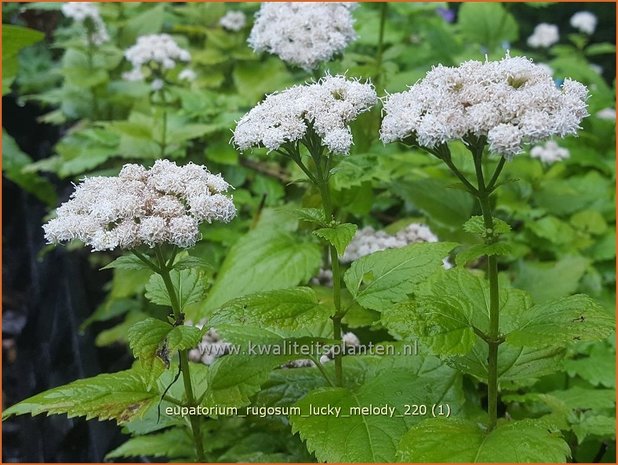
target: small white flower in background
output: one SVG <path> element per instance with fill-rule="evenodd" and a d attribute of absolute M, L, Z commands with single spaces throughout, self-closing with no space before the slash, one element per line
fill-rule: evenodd
<path fill-rule="evenodd" d="M 164 81 L 161 79 L 157 79 L 159 78 L 155 79 L 154 79 L 151 84 L 151 88 L 153 91 L 157 91 L 161 90 L 164 86 Z"/>
<path fill-rule="evenodd" d="M 89 20 L 91 23 L 92 31 L 89 38 L 94 44 L 99 45 L 109 41 L 110 38 L 97 6 L 90 2 L 69 2 L 63 4 L 61 9 L 64 16 L 70 18 L 79 23 L 88 27 L 85 23 Z"/>
<path fill-rule="evenodd" d="M 144 76 L 141 70 L 142 69 L 132 69 L 132 70 L 122 73 L 122 77 L 124 80 L 131 81 L 140 81 L 144 79 Z"/>
<path fill-rule="evenodd" d="M 427 225 L 416 223 L 412 223 L 393 235 L 381 230 L 377 231 L 370 226 L 365 227 L 357 231 L 354 237 L 346 249 L 341 260 L 344 263 L 349 263 L 367 255 L 380 251 L 388 249 L 400 248 L 414 243 L 427 242 L 437 242 L 438 238 L 430 229 Z"/>
<path fill-rule="evenodd" d="M 538 145 L 533 147 L 530 151 L 531 157 L 536 158 L 547 164 L 552 164 L 556 162 L 564 160 L 570 157 L 570 153 L 568 149 L 560 147 L 555 141 L 549 140 L 543 145 Z"/>
<path fill-rule="evenodd" d="M 190 361 L 197 363 L 202 363 L 206 365 L 211 365 L 220 357 L 228 354 L 230 350 L 231 344 L 222 340 L 220 336 L 214 328 L 210 328 L 204 335 L 199 345 L 188 352 L 188 357 Z M 195 326 L 202 329 L 206 321 L 202 321 Z M 188 321 L 184 325 L 193 326 L 192 322 Z"/>
<path fill-rule="evenodd" d="M 278 56 L 284 61 L 307 70 L 315 68 L 319 63 L 330 60 L 335 54 L 339 53 L 352 41 L 356 39 L 356 34 L 354 30 L 354 21 L 351 11 L 356 5 L 352 3 L 324 3 L 302 2 L 284 3 L 263 3 L 258 12 L 248 40 L 250 46 L 257 52 L 265 51 Z"/>
<path fill-rule="evenodd" d="M 199 223 L 217 221 L 230 222 L 237 212 L 230 197 L 223 195 L 230 187 L 220 176 L 212 174 L 204 167 L 190 163 L 182 167 L 167 160 L 157 160 L 150 170 L 140 165 L 126 164 L 117 177 L 97 177 L 85 178 L 75 189 L 69 200 L 57 208 L 56 217 L 43 226 L 48 243 L 59 243 L 77 239 L 92 247 L 93 251 L 118 249 L 130 249 L 144 245 L 150 247 L 167 242 L 184 248 L 193 246 L 199 238 Z"/>
<path fill-rule="evenodd" d="M 596 113 L 596 115 L 599 119 L 606 120 L 611 120 L 615 121 L 616 119 L 616 110 L 613 108 L 604 108 Z"/>
<path fill-rule="evenodd" d="M 179 47 L 172 37 L 167 34 L 151 34 L 138 37 L 136 44 L 125 51 L 125 58 L 132 64 L 133 68 L 131 72 L 123 74 L 123 78 L 126 74 L 128 80 L 137 80 L 137 76 L 142 75 L 142 67 L 149 65 L 155 65 L 162 71 L 174 68 L 180 62 L 189 62 L 191 57 L 188 51 Z"/>
<path fill-rule="evenodd" d="M 356 354 L 356 348 L 360 347 L 360 340 L 354 333 L 350 332 L 346 332 L 341 335 L 341 339 L 343 347 L 342 354 Z M 329 362 L 334 359 L 335 353 L 334 349 L 330 349 L 324 354 L 320 358 L 320 364 L 324 364 Z"/>
<path fill-rule="evenodd" d="M 592 63 L 593 64 L 589 64 L 590 68 L 596 73 L 600 75 L 602 75 L 603 71 L 603 68 L 599 65 Z"/>
<path fill-rule="evenodd" d="M 539 23 L 535 28 L 533 33 L 527 40 L 528 46 L 535 48 L 547 48 L 559 41 L 559 30 L 557 26 L 552 24 L 544 23 Z"/>
<path fill-rule="evenodd" d="M 593 34 L 596 28 L 597 24 L 597 17 L 593 14 L 589 12 L 585 11 L 575 13 L 571 18 L 570 21 L 571 26 L 577 29 L 581 32 L 585 33 L 589 35 Z"/>
<path fill-rule="evenodd" d="M 190 82 L 195 80 L 197 76 L 195 72 L 191 69 L 189 68 L 185 68 L 180 72 L 178 76 L 179 80 L 185 80 Z"/>
<path fill-rule="evenodd" d="M 384 105 L 385 116 L 381 128 L 381 138 L 384 143 L 411 140 L 421 146 L 432 149 L 449 141 L 460 140 L 467 136 L 487 137 L 492 152 L 509 158 L 523 151 L 524 144 L 541 142 L 552 136 L 564 137 L 569 134 L 575 134 L 582 119 L 588 115 L 587 106 L 588 90 L 580 83 L 567 78 L 559 89 L 546 70 L 524 57 L 512 57 L 508 56 L 499 61 L 466 61 L 458 67 L 435 66 L 425 77 L 406 91 L 388 96 Z"/>
<path fill-rule="evenodd" d="M 227 30 L 237 32 L 241 30 L 245 27 L 246 23 L 246 16 L 243 12 L 239 11 L 228 11 L 224 16 L 220 18 L 219 23 L 220 26 Z"/>
<path fill-rule="evenodd" d="M 326 76 L 316 83 L 295 86 L 281 92 L 270 95 L 240 119 L 234 132 L 233 143 L 241 150 L 262 146 L 272 150 L 277 150 L 285 143 L 298 141 L 305 136 L 310 124 L 325 146 L 333 153 L 348 154 L 353 141 L 351 132 L 348 124 L 360 114 L 370 109 L 378 100 L 373 84 L 348 79 L 343 76 Z"/>

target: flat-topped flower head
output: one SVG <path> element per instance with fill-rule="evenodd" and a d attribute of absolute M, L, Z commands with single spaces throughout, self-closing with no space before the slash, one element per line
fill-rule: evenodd
<path fill-rule="evenodd" d="M 130 72 L 124 73 L 123 77 L 128 80 L 138 80 L 143 79 L 143 68 L 147 66 L 154 67 L 161 71 L 172 69 L 180 62 L 189 62 L 191 57 L 188 51 L 180 47 L 170 35 L 166 34 L 151 34 L 138 37 L 136 44 L 125 51 L 125 58 L 132 64 L 133 68 Z"/>
<path fill-rule="evenodd" d="M 355 3 L 323 3 L 305 2 L 279 3 L 263 3 L 256 16 L 255 22 L 248 40 L 250 46 L 257 52 L 265 51 L 279 56 L 283 61 L 307 70 L 313 69 L 321 62 L 328 61 L 335 55 L 340 52 L 352 41 L 356 39 L 356 34 L 354 30 L 354 21 L 351 10 L 355 7 Z"/>
<path fill-rule="evenodd" d="M 277 150 L 285 143 L 299 141 L 306 135 L 310 125 L 326 147 L 333 153 L 348 154 L 353 141 L 348 124 L 360 114 L 370 109 L 377 102 L 377 95 L 372 84 L 346 78 L 338 75 L 325 77 L 316 83 L 295 86 L 281 92 L 272 94 L 241 118 L 234 132 L 233 142 L 241 151 L 254 147 L 265 147 L 271 150 Z"/>
<path fill-rule="evenodd" d="M 72 19 L 76 22 L 81 24 L 88 29 L 89 39 L 93 44 L 100 45 L 110 40 L 105 24 L 102 19 L 99 11 L 96 5 L 91 2 L 69 2 L 63 4 L 61 9 L 64 16 Z"/>
<path fill-rule="evenodd" d="M 239 11 L 228 11 L 224 16 L 220 18 L 219 23 L 220 26 L 229 31 L 237 32 L 241 30 L 245 27 L 246 23 L 246 16 L 243 12 Z"/>
<path fill-rule="evenodd" d="M 547 48 L 554 44 L 558 42 L 560 37 L 558 27 L 555 25 L 544 23 L 539 23 L 535 28 L 533 33 L 527 40 L 528 46 L 535 48 Z"/>
<path fill-rule="evenodd" d="M 571 17 L 570 22 L 571 26 L 586 34 L 591 35 L 593 34 L 596 28 L 597 24 L 597 18 L 594 14 L 587 11 L 581 11 L 576 13 Z"/>
<path fill-rule="evenodd" d="M 221 176 L 212 174 L 204 167 L 190 163 L 182 167 L 167 160 L 158 160 L 150 170 L 140 165 L 126 164 L 117 177 L 97 177 L 85 178 L 76 188 L 70 199 L 57 209 L 57 217 L 43 226 L 48 243 L 59 243 L 77 239 L 92 247 L 92 251 L 135 248 L 144 245 L 150 247 L 166 243 L 184 247 L 192 247 L 199 238 L 199 223 L 217 221 L 230 222 L 237 212 L 231 199 L 224 194 L 231 187 Z"/>
<path fill-rule="evenodd" d="M 420 146 L 432 149 L 450 141 L 459 140 L 471 136 L 488 138 L 490 152 L 509 158 L 523 151 L 524 144 L 541 142 L 552 136 L 563 137 L 577 132 L 581 120 L 588 115 L 586 100 L 588 96 L 587 87 L 567 78 L 559 89 L 548 72 L 525 57 L 512 57 L 508 56 L 499 61 L 468 61 L 457 67 L 437 66 L 427 73 L 426 77 L 404 92 L 389 96 L 384 105 L 385 115 L 381 129 L 382 142 L 411 141 Z"/>

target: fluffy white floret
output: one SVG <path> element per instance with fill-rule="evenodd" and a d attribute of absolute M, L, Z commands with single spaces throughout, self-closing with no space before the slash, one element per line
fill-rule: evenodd
<path fill-rule="evenodd" d="M 68 2 L 63 4 L 61 9 L 64 16 L 70 18 L 79 23 L 84 25 L 89 31 L 89 39 L 95 44 L 100 45 L 110 40 L 110 38 L 97 6 L 91 2 Z"/>
<path fill-rule="evenodd" d="M 241 151 L 253 147 L 265 147 L 271 150 L 278 150 L 284 143 L 297 141 L 306 136 L 309 124 L 331 152 L 347 155 L 353 142 L 351 132 L 348 124 L 360 114 L 370 109 L 378 101 L 374 87 L 369 83 L 347 79 L 343 76 L 328 76 L 315 83 L 295 86 L 281 92 L 272 94 L 241 118 L 234 132 L 233 142 Z"/>
<path fill-rule="evenodd" d="M 180 62 L 189 62 L 191 57 L 188 51 L 180 47 L 170 35 L 166 34 L 151 34 L 138 37 L 136 44 L 125 51 L 125 58 L 133 65 L 133 71 L 123 74 L 124 78 L 130 80 L 139 80 L 139 76 L 142 75 L 142 67 L 150 64 L 159 67 L 160 70 L 166 70 L 174 68 Z"/>
<path fill-rule="evenodd" d="M 220 26 L 227 30 L 237 32 L 241 30 L 245 27 L 246 23 L 246 16 L 243 12 L 239 11 L 228 11 L 224 16 L 220 18 L 219 23 Z"/>
<path fill-rule="evenodd" d="M 571 18 L 570 21 L 571 26 L 572 26 L 580 31 L 589 35 L 593 34 L 596 28 L 597 24 L 597 17 L 593 14 L 587 11 L 576 12 Z"/>
<path fill-rule="evenodd" d="M 566 78 L 561 88 L 556 87 L 552 78 L 545 68 L 534 64 L 527 57 L 506 57 L 499 61 L 468 61 L 457 67 L 437 66 L 427 73 L 426 77 L 404 92 L 391 95 L 386 100 L 384 107 L 385 114 L 381 129 L 381 138 L 384 143 L 408 140 L 430 149 L 453 140 L 460 140 L 470 136 L 487 137 L 491 150 L 495 153 L 510 157 L 523 151 L 523 144 L 540 142 L 552 136 L 563 136 L 576 133 L 582 119 L 588 115 L 586 100 L 588 96 L 587 88 L 575 81 Z"/>
<path fill-rule="evenodd" d="M 76 188 L 70 199 L 57 209 L 57 217 L 43 226 L 48 243 L 57 243 L 78 239 L 90 246 L 94 250 L 129 249 L 144 245 L 151 247 L 167 242 L 184 248 L 191 247 L 199 239 L 199 223 L 217 221 L 229 222 L 236 214 L 232 199 L 222 194 L 230 187 L 219 175 L 212 175 L 205 167 L 192 164 L 181 166 L 167 160 L 158 160 L 150 170 L 139 165 L 128 164 L 123 167 L 118 177 L 99 177 L 85 178 Z"/>
<path fill-rule="evenodd" d="M 356 39 L 356 34 L 354 30 L 354 21 L 351 11 L 356 4 L 350 3 L 319 3 L 315 2 L 271 3 L 263 3 L 258 12 L 248 40 L 249 44 L 256 52 L 265 51 L 276 55 L 286 62 L 308 70 L 315 68 L 319 63 L 330 60 L 335 54 L 339 53 L 352 41 Z"/>
<path fill-rule="evenodd" d="M 541 23 L 536 26 L 532 35 L 528 37 L 527 42 L 530 47 L 537 48 L 547 48 L 559 41 L 559 30 L 557 26 L 552 24 L 545 23 Z"/>

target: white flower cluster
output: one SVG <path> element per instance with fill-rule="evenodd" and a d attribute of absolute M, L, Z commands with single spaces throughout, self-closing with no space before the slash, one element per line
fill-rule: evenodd
<path fill-rule="evenodd" d="M 249 148 L 263 146 L 271 150 L 276 150 L 286 143 L 300 140 L 305 136 L 310 124 L 325 146 L 333 153 L 347 154 L 353 142 L 352 135 L 348 124 L 360 114 L 370 109 L 378 100 L 373 84 L 347 79 L 342 75 L 324 77 L 316 83 L 295 86 L 278 93 L 270 95 L 240 119 L 234 132 L 233 142 L 241 151 Z"/>
<path fill-rule="evenodd" d="M 530 151 L 531 157 L 536 158 L 547 164 L 552 164 L 556 162 L 564 160 L 570 157 L 570 153 L 568 149 L 561 147 L 553 140 L 549 140 L 543 145 L 534 146 Z"/>
<path fill-rule="evenodd" d="M 597 24 L 597 17 L 593 14 L 587 11 L 576 12 L 571 18 L 570 21 L 571 26 L 586 34 L 591 35 L 593 34 L 596 28 Z"/>
<path fill-rule="evenodd" d="M 67 2 L 62 5 L 62 13 L 67 17 L 72 19 L 76 22 L 91 28 L 89 40 L 96 45 L 100 45 L 110 40 L 109 34 L 98 9 L 92 2 Z M 90 21 L 90 25 L 86 24 Z"/>
<path fill-rule="evenodd" d="M 196 72 L 189 68 L 185 68 L 179 73 L 178 78 L 178 79 L 182 81 L 183 80 L 191 82 L 195 80 L 197 76 Z"/>
<path fill-rule="evenodd" d="M 425 224 L 413 223 L 393 235 L 381 230 L 377 231 L 370 226 L 365 227 L 357 231 L 354 237 L 346 249 L 341 261 L 344 263 L 349 263 L 367 255 L 380 251 L 388 249 L 399 248 L 415 243 L 422 242 L 437 242 L 438 238 Z"/>
<path fill-rule="evenodd" d="M 202 363 L 209 366 L 215 362 L 217 358 L 228 354 L 230 349 L 231 344 L 222 340 L 220 336 L 214 328 L 210 328 L 204 335 L 201 341 L 196 348 L 189 350 L 188 355 L 189 360 L 198 363 Z M 205 323 L 201 322 L 197 326 L 198 328 L 202 329 Z M 187 325 L 191 326 L 192 322 L 186 322 Z"/>
<path fill-rule="evenodd" d="M 356 34 L 354 30 L 354 21 L 351 10 L 355 7 L 355 3 L 317 3 L 309 2 L 271 3 L 262 3 L 260 10 L 256 15 L 256 19 L 248 40 L 250 46 L 257 52 L 264 51 L 277 55 L 284 61 L 307 70 L 313 69 L 321 62 L 328 61 L 336 54 L 340 52 L 352 41 L 356 39 Z"/>
<path fill-rule="evenodd" d="M 559 31 L 557 26 L 552 24 L 544 23 L 539 23 L 535 28 L 533 33 L 527 40 L 528 46 L 535 48 L 547 48 L 559 41 Z"/>
<path fill-rule="evenodd" d="M 246 23 L 246 16 L 243 12 L 239 11 L 228 11 L 224 16 L 220 18 L 219 23 L 220 26 L 227 30 L 237 32 L 241 30 L 245 27 Z"/>
<path fill-rule="evenodd" d="M 587 116 L 587 88 L 578 82 L 566 78 L 561 88 L 557 88 L 551 76 L 542 68 L 524 57 L 512 57 L 508 56 L 499 61 L 468 61 L 457 67 L 436 66 L 428 73 L 425 78 L 404 92 L 391 95 L 386 101 L 384 107 L 386 115 L 383 120 L 380 139 L 385 143 L 412 138 L 422 147 L 432 148 L 453 140 L 460 140 L 467 136 L 487 137 L 490 152 L 510 158 L 521 152 L 523 144 L 540 142 L 551 136 L 563 136 L 576 133 L 583 118 Z"/>
<path fill-rule="evenodd" d="M 77 239 L 92 247 L 93 251 L 118 249 L 130 249 L 143 245 L 153 247 L 158 244 L 168 243 L 187 248 L 194 245 L 199 237 L 199 224 L 203 222 L 221 221 L 228 222 L 237 214 L 232 200 L 223 194 L 231 187 L 221 176 L 212 174 L 204 167 L 190 163 L 181 167 L 167 160 L 158 160 L 149 171 L 141 165 L 128 164 L 123 167 L 118 177 L 93 177 L 85 179 L 76 187 L 71 199 L 57 208 L 57 217 L 43 226 L 48 243 L 57 243 Z"/>
<path fill-rule="evenodd" d="M 132 70 L 123 74 L 123 78 L 127 80 L 140 80 L 144 78 L 142 67 L 148 65 L 154 64 L 162 70 L 172 69 L 176 66 L 177 62 L 189 62 L 191 57 L 188 51 L 179 47 L 172 37 L 167 34 L 151 34 L 138 37 L 136 44 L 125 51 L 125 57 L 133 66 Z"/>

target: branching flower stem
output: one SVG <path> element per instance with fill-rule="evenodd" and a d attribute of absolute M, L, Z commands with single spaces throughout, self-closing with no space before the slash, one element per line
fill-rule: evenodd
<path fill-rule="evenodd" d="M 485 182 L 482 159 L 486 143 L 485 139 L 479 139 L 466 145 L 473 155 L 477 187 L 475 187 L 456 166 L 452 160 L 448 148 L 445 144 L 441 149 L 432 151 L 434 155 L 443 160 L 449 168 L 462 182 L 468 192 L 478 200 L 482 213 L 485 230 L 485 242 L 488 246 L 497 240 L 495 233 L 493 214 L 490 198 L 496 187 L 497 182 L 505 164 L 505 160 L 502 156 L 489 182 Z M 475 332 L 488 346 L 488 415 L 489 419 L 488 426 L 489 430 L 493 430 L 497 423 L 498 385 L 498 349 L 503 340 L 500 336 L 499 327 L 499 293 L 497 260 L 495 255 L 486 255 L 487 265 L 487 277 L 489 284 L 490 297 L 489 320 L 489 330 L 487 335 L 474 327 Z"/>
<path fill-rule="evenodd" d="M 331 164 L 331 157 L 325 153 L 326 149 L 322 144 L 319 138 L 311 130 L 302 142 L 310 154 L 315 170 L 310 169 L 302 160 L 299 143 L 288 143 L 275 152 L 293 160 L 319 190 L 323 207 L 325 221 L 330 224 L 334 222 L 335 218 L 329 183 Z M 335 308 L 335 314 L 331 317 L 333 324 L 333 339 L 340 345 L 342 344 L 341 327 L 343 317 L 345 313 L 341 305 L 341 269 L 337 250 L 332 244 L 328 248 L 333 276 L 333 300 Z M 335 386 L 343 386 L 343 375 L 341 355 L 340 351 L 336 351 L 334 356 L 335 374 Z"/>
<path fill-rule="evenodd" d="M 155 262 L 150 260 L 144 255 L 137 251 L 133 250 L 133 254 L 150 267 L 153 271 L 161 276 L 169 296 L 174 319 L 174 325 L 182 325 L 184 322 L 184 316 L 177 292 L 171 280 L 170 271 L 177 252 L 176 248 L 173 249 L 170 258 L 166 257 L 161 247 L 159 245 L 154 249 L 155 253 Z M 182 374 L 187 406 L 192 407 L 197 406 L 191 381 L 190 368 L 188 360 L 188 351 L 186 350 L 179 350 L 179 359 L 180 369 Z M 199 418 L 194 416 L 189 416 L 196 454 L 197 462 L 205 462 L 202 437 L 199 420 Z"/>

